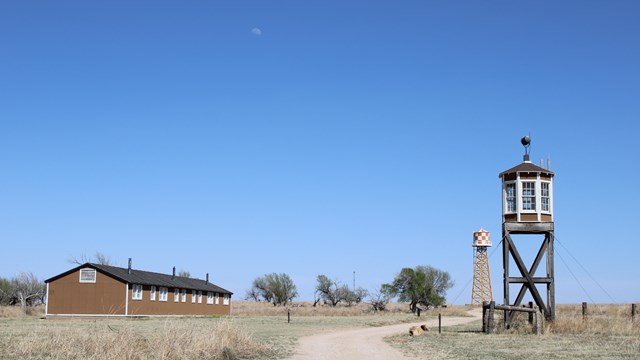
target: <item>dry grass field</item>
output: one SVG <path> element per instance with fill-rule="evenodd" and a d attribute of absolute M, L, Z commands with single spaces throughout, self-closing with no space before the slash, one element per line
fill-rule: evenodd
<path fill-rule="evenodd" d="M 545 324 L 543 335 L 535 336 L 526 320 L 526 315 L 522 314 L 511 330 L 499 329 L 496 334 L 486 335 L 481 332 L 481 323 L 477 322 L 455 327 L 448 328 L 441 334 L 432 332 L 425 336 L 412 338 L 404 334 L 391 337 L 386 340 L 409 355 L 421 358 L 438 359 L 510 359 L 514 358 L 523 359 L 640 359 L 640 320 L 632 325 L 630 305 L 590 305 L 588 318 L 584 321 L 581 311 L 581 305 L 557 305 L 557 321 Z M 497 316 L 496 323 L 501 323 L 502 319 Z"/>
<path fill-rule="evenodd" d="M 36 316 L 0 317 L 0 358 L 5 359 L 185 359 L 227 359 L 261 357 L 272 357 L 273 351 L 268 345 L 254 339 L 249 333 L 229 319 L 219 318 L 176 318 L 108 319 L 42 319 Z"/>
<path fill-rule="evenodd" d="M 312 306 L 308 303 L 300 303 L 290 308 L 276 307 L 266 303 L 234 302 L 231 317 L 162 317 L 131 319 L 41 319 L 42 311 L 36 310 L 27 315 L 15 308 L 0 308 L 0 359 L 194 359 L 270 359 L 285 358 L 293 353 L 298 340 L 302 336 L 348 328 L 379 326 L 416 321 L 416 317 L 408 312 L 408 306 L 404 304 L 391 304 L 388 312 L 371 313 L 365 304 L 349 307 Z M 444 329 L 442 335 L 433 330 L 422 337 L 409 337 L 408 333 L 388 338 L 389 343 L 409 355 L 421 358 L 445 359 L 472 358 L 480 359 L 539 358 L 571 359 L 579 357 L 617 359 L 640 358 L 640 324 L 631 325 L 629 305 L 590 306 L 588 319 L 583 321 L 580 305 L 558 305 L 558 319 L 552 324 L 545 324 L 545 335 L 537 336 L 532 334 L 524 318 L 511 330 L 500 329 L 496 335 L 486 335 L 480 332 L 481 326 L 479 322 Z M 465 316 L 465 307 L 450 307 L 423 312 L 423 319 L 432 319 L 440 313 L 444 316 Z M 291 320 L 287 323 L 287 310 Z"/>
<path fill-rule="evenodd" d="M 93 318 L 77 319 L 41 319 L 43 311 L 24 314 L 17 308 L 0 308 L 0 359 L 30 358 L 35 359 L 188 359 L 248 359 L 283 358 L 293 353 L 299 337 L 322 332 L 349 328 L 379 326 L 412 321 L 416 318 L 408 312 L 408 306 L 404 304 L 390 304 L 390 311 L 371 313 L 367 305 L 363 304 L 350 307 L 342 306 L 334 308 L 326 306 L 312 307 L 310 303 L 298 303 L 288 308 L 278 307 L 265 303 L 243 302 L 233 302 L 232 317 L 160 317 L 133 319 L 97 319 Z M 459 309 L 446 311 L 453 313 L 465 313 Z"/>

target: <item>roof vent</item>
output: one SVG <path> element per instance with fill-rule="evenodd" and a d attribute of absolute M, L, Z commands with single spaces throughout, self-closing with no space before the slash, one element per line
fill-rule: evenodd
<path fill-rule="evenodd" d="M 129 258 L 128 261 L 128 274 L 131 274 L 132 268 L 132 258 Z"/>
<path fill-rule="evenodd" d="M 173 267 L 172 280 L 175 280 L 175 274 L 176 268 L 175 266 Z"/>
<path fill-rule="evenodd" d="M 206 283 L 204 284 L 208 285 L 209 283 L 209 273 L 206 273 Z"/>

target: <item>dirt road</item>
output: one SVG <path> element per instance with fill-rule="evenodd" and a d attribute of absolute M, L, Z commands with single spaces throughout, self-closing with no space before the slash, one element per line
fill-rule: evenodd
<path fill-rule="evenodd" d="M 411 326 L 426 323 L 422 322 L 410 323 L 380 327 L 352 329 L 314 335 L 300 338 L 300 345 L 291 360 L 319 360 L 330 359 L 334 360 L 345 359 L 353 360 L 362 359 L 408 359 L 400 351 L 390 346 L 383 341 L 384 337 L 408 331 Z M 481 318 L 481 309 L 475 309 L 469 312 L 472 317 L 442 317 L 442 326 L 457 325 L 474 321 Z M 437 331 L 437 319 L 425 321 L 429 327 Z"/>

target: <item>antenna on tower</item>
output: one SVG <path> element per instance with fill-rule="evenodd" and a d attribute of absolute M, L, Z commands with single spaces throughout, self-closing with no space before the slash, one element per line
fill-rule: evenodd
<path fill-rule="evenodd" d="M 548 155 L 547 160 L 547 170 L 550 170 L 550 163 L 551 165 L 550 155 Z"/>

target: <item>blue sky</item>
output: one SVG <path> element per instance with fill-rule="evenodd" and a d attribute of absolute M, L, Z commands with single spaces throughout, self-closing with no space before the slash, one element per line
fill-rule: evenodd
<path fill-rule="evenodd" d="M 532 133 L 532 162 L 550 158 L 555 177 L 556 250 L 566 263 L 556 256 L 557 302 L 640 302 L 639 282 L 634 270 L 640 250 L 637 222 L 640 199 L 637 138 L 640 114 L 640 3 L 631 1 L 7 1 L 0 3 L 0 238 L 2 242 L 0 277 L 30 270 L 44 280 L 70 268 L 67 258 L 103 252 L 123 267 L 131 256 L 135 268 L 168 273 L 174 265 L 202 278 L 209 271 L 212 280 L 242 298 L 254 278 L 270 272 L 287 272 L 297 284 L 302 301 L 312 299 L 316 276 L 321 273 L 351 285 L 354 270 L 357 284 L 373 291 L 406 266 L 430 265 L 450 272 L 457 285 L 447 293 L 449 302 L 469 303 L 473 266 L 471 234 L 481 226 L 490 231 L 495 246 L 501 239 L 501 187 L 498 173 L 522 162 L 521 136 Z M 500 249 L 490 258 L 495 299 L 502 299 L 502 266 Z"/>

